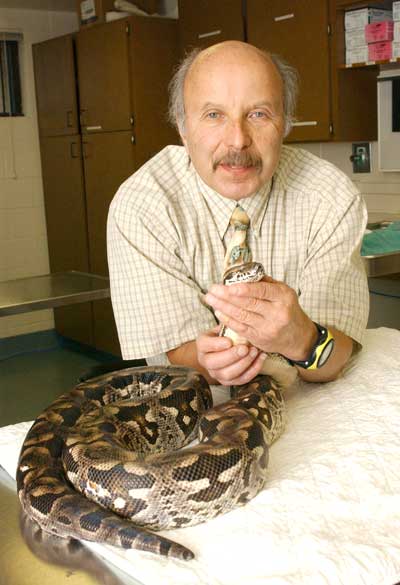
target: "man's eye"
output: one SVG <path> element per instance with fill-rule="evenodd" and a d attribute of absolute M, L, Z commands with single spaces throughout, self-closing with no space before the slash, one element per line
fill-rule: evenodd
<path fill-rule="evenodd" d="M 208 118 L 211 119 L 217 119 L 219 117 L 219 113 L 214 111 L 213 112 L 209 112 L 207 115 Z"/>
<path fill-rule="evenodd" d="M 253 111 L 255 112 L 251 112 L 250 117 L 254 118 L 259 119 L 267 117 L 266 113 L 262 111 Z"/>

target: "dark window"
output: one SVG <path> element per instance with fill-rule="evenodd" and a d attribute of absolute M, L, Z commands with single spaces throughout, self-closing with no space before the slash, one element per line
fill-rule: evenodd
<path fill-rule="evenodd" d="M 13 35 L 0 32 L 0 116 L 23 116 L 20 74 L 20 62 L 19 57 L 20 39 Z"/>

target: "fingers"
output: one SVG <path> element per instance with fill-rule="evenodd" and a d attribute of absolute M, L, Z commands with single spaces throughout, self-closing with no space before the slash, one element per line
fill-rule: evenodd
<path fill-rule="evenodd" d="M 249 347 L 242 344 L 234 346 L 231 340 L 227 337 L 220 337 L 218 334 L 220 326 L 215 330 L 203 333 L 197 338 L 197 348 L 199 363 L 210 372 L 228 367 L 249 354 Z"/>
<path fill-rule="evenodd" d="M 265 316 L 269 312 L 269 308 L 264 301 L 257 299 L 243 299 L 242 304 L 231 302 L 228 300 L 216 297 L 209 292 L 206 296 L 206 300 L 209 305 L 213 307 L 215 315 L 218 320 L 241 336 L 250 339 L 253 333 L 262 327 Z"/>
<path fill-rule="evenodd" d="M 265 354 L 252 347 L 247 356 L 239 360 L 230 366 L 217 370 L 213 370 L 209 373 L 221 384 L 226 385 L 241 385 L 250 382 L 260 371 L 265 360 Z"/>
<path fill-rule="evenodd" d="M 219 326 L 212 330 L 201 334 L 196 341 L 198 358 L 199 364 L 208 371 L 211 377 L 221 384 L 225 385 L 244 384 L 250 381 L 253 377 L 259 373 L 265 358 L 265 354 L 262 354 L 257 348 L 241 344 L 234 346 L 229 338 L 217 336 L 220 328 Z"/>
<path fill-rule="evenodd" d="M 250 299 L 259 299 L 272 302 L 282 300 L 282 296 L 284 296 L 286 291 L 289 287 L 283 283 L 276 281 L 270 277 L 264 277 L 264 279 L 258 282 L 233 284 L 229 286 L 218 284 L 212 285 L 209 291 L 205 296 L 205 300 L 208 304 L 207 296 L 210 294 L 217 298 L 230 299 L 233 303 L 235 298 L 246 297 Z"/>

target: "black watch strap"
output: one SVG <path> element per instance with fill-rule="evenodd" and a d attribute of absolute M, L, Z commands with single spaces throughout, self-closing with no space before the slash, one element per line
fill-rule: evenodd
<path fill-rule="evenodd" d="M 335 341 L 332 334 L 328 328 L 322 326 L 314 321 L 314 323 L 318 331 L 318 338 L 311 350 L 309 355 L 306 360 L 298 361 L 290 360 L 291 365 L 292 364 L 308 370 L 314 370 L 322 367 L 326 363 L 333 351 Z"/>

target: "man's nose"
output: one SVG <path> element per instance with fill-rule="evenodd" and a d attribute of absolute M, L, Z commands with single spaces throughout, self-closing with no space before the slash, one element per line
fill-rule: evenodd
<path fill-rule="evenodd" d="M 225 141 L 227 146 L 231 148 L 240 149 L 246 148 L 250 145 L 252 141 L 250 131 L 245 120 L 239 119 L 241 120 L 230 120 L 225 129 Z"/>

